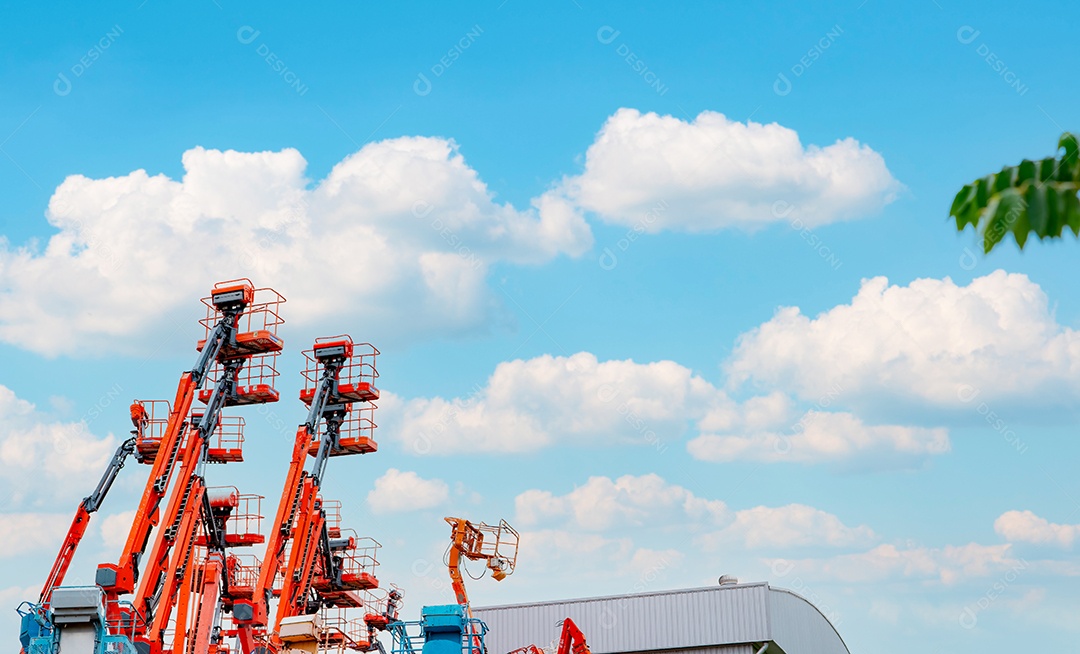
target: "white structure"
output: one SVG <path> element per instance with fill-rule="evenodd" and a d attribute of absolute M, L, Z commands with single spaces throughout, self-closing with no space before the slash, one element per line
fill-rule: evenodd
<path fill-rule="evenodd" d="M 811 603 L 795 593 L 763 583 L 728 583 L 715 587 L 479 608 L 472 609 L 474 616 L 485 621 L 489 628 L 486 643 L 489 654 L 504 654 L 526 645 L 548 646 L 559 634 L 558 623 L 568 616 L 581 628 L 593 654 L 634 654 L 659 651 L 673 654 L 850 654 L 840 635 L 826 617 Z"/>

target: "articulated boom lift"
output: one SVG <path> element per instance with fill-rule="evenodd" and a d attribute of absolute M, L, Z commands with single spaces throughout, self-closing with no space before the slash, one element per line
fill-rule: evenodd
<path fill-rule="evenodd" d="M 487 631 L 486 623 L 472 616 L 461 572 L 464 563 L 463 559 L 482 561 L 497 582 L 514 573 L 520 535 L 503 519 L 496 525 L 476 524 L 462 518 L 446 517 L 446 522 L 452 526 L 451 540 L 446 559 L 457 604 L 422 607 L 421 620 L 411 622 L 395 621 L 389 625 L 394 641 L 392 654 L 487 654 L 484 638 Z"/>
<path fill-rule="evenodd" d="M 562 628 L 555 654 L 591 654 L 584 635 L 575 623 L 569 617 L 562 622 Z M 536 645 L 532 644 L 512 651 L 508 654 L 547 654 L 545 650 Z"/>
<path fill-rule="evenodd" d="M 275 652 L 312 646 L 332 630 L 323 629 L 317 615 L 324 608 L 361 608 L 365 604 L 358 591 L 376 588 L 379 584 L 373 573 L 378 542 L 342 532 L 336 510 L 341 504 L 323 500 L 320 493 L 329 457 L 376 452 L 377 446 L 371 435 L 375 425 L 371 418 L 379 393 L 374 383 L 378 375 L 374 363 L 379 350 L 368 344 L 356 344 L 346 335 L 319 339 L 307 353 L 306 385 L 299 398 L 310 406 L 306 421 L 298 427 L 291 460 L 258 579 L 250 600 L 238 600 L 232 606 L 232 620 L 244 654 L 251 654 L 258 645 Z M 341 630 L 341 640 L 350 649 L 363 649 L 371 645 L 356 630 Z M 278 597 L 272 623 L 270 617 L 273 597 Z M 309 455 L 314 459 L 310 470 L 304 468 Z"/>
<path fill-rule="evenodd" d="M 467 609 L 469 602 L 461 573 L 462 557 L 472 560 L 484 561 L 486 569 L 490 570 L 494 579 L 499 582 L 513 573 L 516 563 L 519 535 L 505 520 L 500 520 L 499 525 L 475 524 L 462 518 L 446 517 L 445 521 L 452 526 L 451 542 L 447 563 L 453 587 L 458 604 L 465 606 L 470 618 L 472 613 Z"/>
<path fill-rule="evenodd" d="M 129 455 L 136 454 L 137 458 L 142 459 L 136 452 L 136 439 L 132 437 L 124 441 L 118 448 L 94 491 L 81 501 L 45 584 L 40 594 L 38 603 L 41 608 L 48 609 L 53 589 L 62 585 L 68 569 L 87 528 L 91 515 L 98 510 Z"/>

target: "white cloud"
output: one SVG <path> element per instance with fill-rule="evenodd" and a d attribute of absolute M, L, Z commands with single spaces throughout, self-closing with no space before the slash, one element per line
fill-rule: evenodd
<path fill-rule="evenodd" d="M 14 586 L 4 588 L 0 588 L 0 606 L 11 607 L 16 607 L 24 601 L 31 601 L 36 602 L 39 596 L 41 590 L 41 586 L 30 586 L 26 587 Z M 8 611 L 12 616 L 16 615 L 14 611 Z"/>
<path fill-rule="evenodd" d="M 795 574 L 803 578 L 846 583 L 875 583 L 907 579 L 938 582 L 950 585 L 970 580 L 1027 568 L 1029 563 L 1015 557 L 1010 544 L 990 545 L 972 543 L 960 546 L 949 545 L 939 548 L 911 546 L 900 547 L 894 544 L 882 544 L 868 551 L 825 558 L 793 560 L 766 559 L 782 586 L 784 577 Z"/>
<path fill-rule="evenodd" d="M 537 264 L 560 254 L 580 255 L 592 245 L 591 231 L 577 210 L 553 193 L 537 198 L 525 212 L 497 202 L 451 141 L 436 138 L 404 137 L 371 144 L 337 164 L 325 179 L 309 189 L 303 157 L 295 149 L 255 153 L 193 149 L 183 153 L 185 176 L 179 181 L 139 170 L 126 175 L 94 180 L 77 174 L 66 179 L 54 193 L 46 217 L 58 231 L 41 250 L 0 243 L 0 340 L 50 356 L 133 349 L 199 317 L 196 301 L 218 280 L 246 276 L 287 295 L 286 320 L 301 327 L 362 316 L 368 332 L 389 337 L 474 330 L 484 325 L 497 304 L 484 283 L 489 265 L 498 262 Z"/>
<path fill-rule="evenodd" d="M 614 480 L 603 476 L 591 477 L 586 483 L 563 496 L 556 496 L 548 491 L 533 489 L 518 495 L 515 501 L 517 521 L 526 526 L 532 526 L 555 520 L 568 520 L 577 528 L 592 531 L 605 531 L 619 527 L 637 527 L 695 523 L 706 525 L 716 525 L 729 521 L 729 512 L 723 501 L 700 498 L 686 488 L 668 483 L 655 473 L 640 476 L 626 475 Z"/>
<path fill-rule="evenodd" d="M 704 111 L 691 121 L 623 108 L 608 119 L 587 152 L 583 174 L 563 180 L 562 191 L 582 207 L 598 214 L 603 220 L 652 232 L 671 230 L 697 232 L 729 227 L 755 228 L 771 222 L 799 220 L 810 227 L 876 212 L 893 200 L 900 187 L 887 168 L 881 155 L 850 137 L 825 147 L 803 146 L 796 131 L 776 124 L 739 123 L 715 112 Z"/>
<path fill-rule="evenodd" d="M 607 589 L 599 592 L 638 592 L 665 587 L 666 580 L 681 568 L 686 558 L 685 553 L 673 548 L 656 549 L 639 546 L 631 537 L 616 538 L 593 532 L 584 532 L 574 529 L 543 529 L 522 532 L 515 575 L 517 583 L 525 583 L 535 587 L 546 585 L 599 588 Z"/>
<path fill-rule="evenodd" d="M 906 286 L 891 285 L 882 277 L 865 280 L 850 304 L 837 306 L 811 319 L 795 307 L 781 308 L 771 320 L 743 335 L 727 367 L 734 385 L 748 380 L 813 400 L 838 391 L 840 401 L 848 403 L 884 403 L 911 402 L 945 408 L 968 407 L 973 412 L 979 403 L 997 398 L 1020 398 L 1035 402 L 1074 401 L 1080 392 L 1080 333 L 1057 323 L 1041 288 L 1022 274 L 1009 274 L 999 270 L 959 287 L 949 279 L 919 279 Z"/>
<path fill-rule="evenodd" d="M 451 454 L 463 451 L 531 452 L 564 440 L 579 443 L 636 443 L 662 449 L 686 430 L 688 416 L 702 415 L 708 405 L 725 400 L 721 392 L 689 369 L 670 361 L 639 364 L 629 360 L 598 361 L 594 354 L 583 352 L 567 357 L 542 356 L 532 359 L 499 363 L 486 385 L 471 397 L 446 400 L 440 397 L 405 400 L 387 395 L 380 409 L 388 419 L 387 428 L 413 453 Z"/>
<path fill-rule="evenodd" d="M 824 412 L 811 410 L 785 428 L 785 432 L 769 431 L 722 435 L 704 434 L 690 441 L 686 447 L 691 455 L 700 460 L 722 462 L 741 460 L 773 462 L 823 463 L 827 462 L 894 467 L 916 465 L 930 456 L 948 453 L 951 448 L 947 430 L 940 428 L 925 428 L 890 425 L 867 425 L 854 414 L 839 412 Z"/>
<path fill-rule="evenodd" d="M 1080 534 L 1080 525 L 1052 523 L 1029 510 L 1021 511 L 1013 510 L 1004 513 L 995 521 L 994 528 L 996 532 L 1010 542 L 1019 542 L 1037 544 L 1051 544 L 1070 549 Z"/>
<path fill-rule="evenodd" d="M 56 422 L 37 412 L 33 404 L 17 397 L 11 389 L 0 385 L 0 508 L 33 505 L 57 498 L 74 501 L 74 493 L 88 493 L 103 471 L 117 444 L 115 437 L 97 438 L 90 432 L 85 420 L 77 422 Z"/>
<path fill-rule="evenodd" d="M 715 550 L 729 543 L 740 543 L 748 549 L 809 547 L 814 546 L 845 547 L 865 546 L 878 538 L 868 526 L 849 527 L 833 514 L 803 504 L 791 504 L 786 506 L 770 507 L 761 506 L 736 512 L 732 523 L 723 529 L 701 537 L 697 542 L 707 550 Z"/>
<path fill-rule="evenodd" d="M 134 521 L 137 511 L 130 510 L 119 513 L 108 515 L 100 519 L 100 529 L 103 542 L 110 553 L 104 558 L 112 559 L 119 555 L 122 547 L 125 543 Z"/>
<path fill-rule="evenodd" d="M 625 475 L 616 479 L 600 476 L 590 477 L 586 483 L 561 496 L 546 490 L 532 489 L 519 494 L 515 500 L 515 522 L 527 527 L 552 525 L 584 533 L 611 532 L 622 528 L 660 530 L 673 526 L 681 534 L 701 533 L 694 543 L 709 551 L 733 544 L 749 549 L 817 546 L 850 547 L 867 545 L 878 538 L 867 526 L 847 527 L 837 516 L 809 506 L 798 504 L 776 507 L 761 506 L 732 512 L 723 501 L 700 497 L 685 487 L 667 482 L 656 473 L 639 476 Z"/>
<path fill-rule="evenodd" d="M 530 567 L 518 567 L 516 574 L 527 573 L 540 574 L 564 571 L 569 564 L 586 569 L 590 567 L 587 562 L 608 562 L 600 569 L 610 574 L 613 568 L 631 561 L 636 550 L 631 538 L 612 538 L 596 533 L 582 533 L 577 531 L 554 529 L 528 530 L 520 532 L 520 543 L 518 553 L 518 561 L 531 561 Z"/>
<path fill-rule="evenodd" d="M 71 521 L 71 515 L 48 513 L 0 513 L 0 558 L 7 558 L 41 552 L 58 551 L 60 543 Z"/>
<path fill-rule="evenodd" d="M 417 473 L 390 468 L 374 482 L 374 488 L 367 495 L 368 503 L 374 513 L 389 513 L 429 509 L 443 504 L 449 498 L 449 486 L 439 479 L 423 479 Z"/>
<path fill-rule="evenodd" d="M 568 357 L 545 356 L 500 363 L 486 384 L 467 398 L 403 398 L 386 393 L 381 404 L 385 430 L 415 454 L 453 454 L 463 451 L 513 453 L 531 452 L 560 443 L 604 445 L 637 444 L 662 454 L 694 428 L 700 434 L 688 444 L 692 456 L 707 461 L 787 461 L 809 464 L 839 462 L 849 466 L 909 467 L 950 449 L 946 430 L 887 425 L 867 425 L 851 414 L 810 410 L 800 415 L 790 397 L 780 392 L 752 398 L 739 403 L 691 370 L 671 361 L 637 363 L 631 360 L 600 361 L 591 353 L 581 352 Z"/>

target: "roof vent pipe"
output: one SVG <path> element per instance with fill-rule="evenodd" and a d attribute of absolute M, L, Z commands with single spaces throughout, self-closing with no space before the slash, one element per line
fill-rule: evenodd
<path fill-rule="evenodd" d="M 719 585 L 722 586 L 737 585 L 739 582 L 737 577 L 733 575 L 722 575 L 718 581 Z"/>

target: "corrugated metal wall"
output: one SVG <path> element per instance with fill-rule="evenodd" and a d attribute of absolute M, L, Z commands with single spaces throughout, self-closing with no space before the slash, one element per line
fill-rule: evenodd
<path fill-rule="evenodd" d="M 688 648 L 725 644 L 769 641 L 768 606 L 768 586 L 764 584 L 747 584 L 736 586 L 695 589 L 680 591 L 474 609 L 473 614 L 487 623 L 490 630 L 487 641 L 490 654 L 502 654 L 527 644 L 548 645 L 559 636 L 559 622 L 569 616 L 582 629 L 594 654 L 610 654 Z"/>
<path fill-rule="evenodd" d="M 730 645 L 701 648 L 670 650 L 662 652 L 664 654 L 754 654 L 757 650 L 754 646 L 746 644 L 741 645 Z M 650 652 L 640 652 L 638 653 L 628 653 L 631 654 L 654 654 Z"/>
<path fill-rule="evenodd" d="M 531 643 L 543 647 L 553 644 L 560 634 L 559 623 L 569 616 L 582 629 L 594 654 L 635 654 L 665 650 L 664 654 L 754 654 L 749 645 L 772 641 L 771 654 L 779 654 L 781 649 L 788 654 L 850 654 L 840 636 L 823 614 L 808 601 L 797 594 L 762 583 L 734 585 L 619 596 L 472 609 L 475 616 L 482 619 L 490 626 L 487 642 L 489 654 L 503 654 Z"/>

